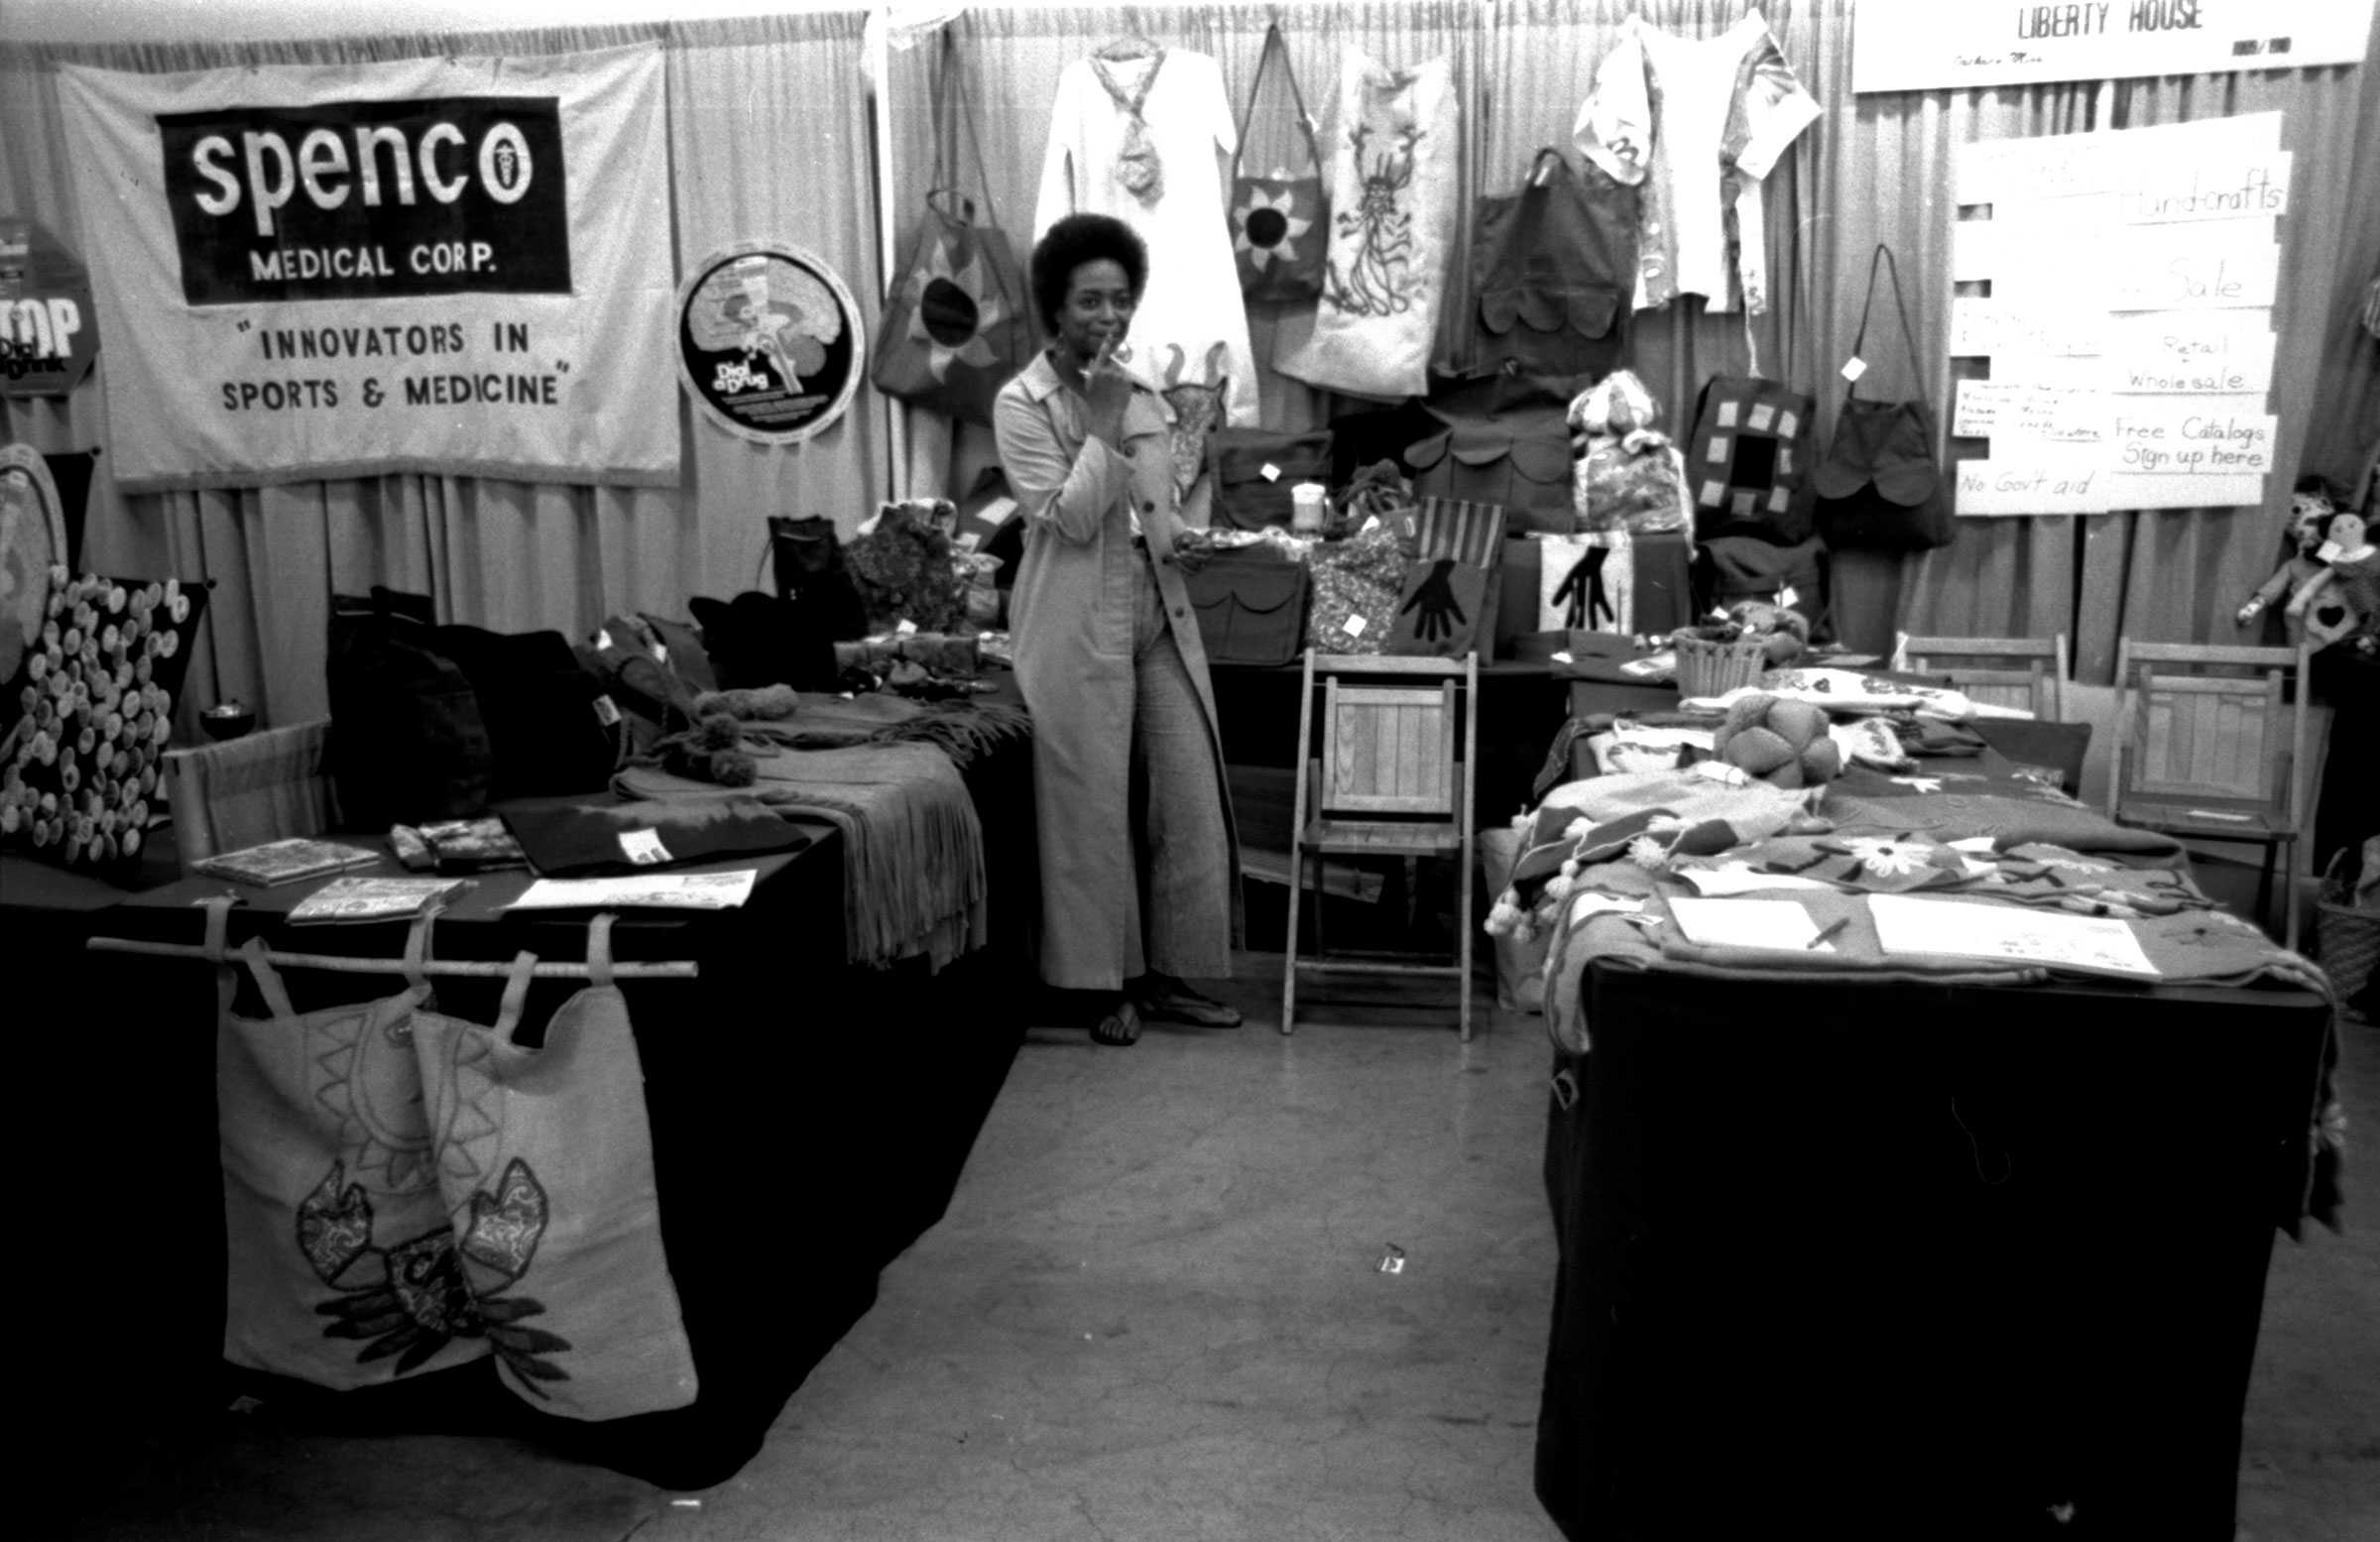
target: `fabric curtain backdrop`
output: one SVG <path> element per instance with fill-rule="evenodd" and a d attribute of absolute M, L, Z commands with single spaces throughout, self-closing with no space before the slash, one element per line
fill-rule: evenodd
<path fill-rule="evenodd" d="M 2081 679 L 2108 679 L 2117 639 L 2235 640 L 2230 613 L 2280 556 L 2280 520 L 2300 467 L 2351 479 L 2375 433 L 2380 349 L 2351 330 L 2359 289 L 2380 267 L 2380 201 L 2338 195 L 2380 176 L 2380 49 L 2356 66 L 1854 96 L 1850 90 L 1851 0 L 1775 0 L 1759 8 L 1823 113 L 1768 178 L 1771 311 L 1751 324 L 1762 372 L 1819 399 L 1819 443 L 1831 433 L 1873 242 L 1891 243 L 1918 305 L 1920 382 L 1892 349 L 1869 361 L 1879 396 L 1922 389 L 1947 426 L 1955 373 L 1947 343 L 1951 157 L 1963 143 L 2284 110 L 2283 145 L 2296 155 L 2277 324 L 2279 450 L 2263 507 L 1958 521 L 1955 545 L 1918 556 L 1847 552 L 1836 560 L 1837 628 L 1854 647 L 1883 651 L 1894 628 L 1958 634 L 2070 634 Z M 125 501 L 94 480 L 91 565 L 216 577 L 221 685 L 284 722 L 320 712 L 322 609 L 328 590 L 381 581 L 431 590 L 454 620 L 582 631 L 624 605 L 676 612 L 690 593 L 728 594 L 755 581 L 766 513 L 829 513 L 845 531 L 887 491 L 964 490 L 992 457 L 989 434 L 910 409 L 907 465 L 890 468 L 886 404 L 865 392 L 839 427 L 792 452 L 759 449 L 685 416 L 687 484 L 675 493 L 612 492 L 416 477 Z M 668 48 L 680 269 L 724 242 L 773 235 L 811 247 L 844 274 L 872 324 L 884 285 L 876 252 L 858 13 L 774 20 L 289 45 L 0 49 L 0 202 L 77 240 L 51 64 L 60 60 L 145 69 L 434 53 L 554 52 L 659 37 Z M 1570 146 L 1571 123 L 1629 14 L 1686 37 L 1720 34 L 1752 8 L 1742 0 L 1350 0 L 1306 5 L 974 6 L 953 25 L 977 100 L 997 210 L 1023 257 L 1051 103 L 1063 64 L 1127 31 L 1218 58 L 1236 110 L 1246 99 L 1266 25 L 1277 13 L 1310 107 L 1331 102 L 1343 43 L 1399 66 L 1455 54 L 1471 178 L 1463 202 L 1516 185 L 1538 145 Z M 1702 380 L 1751 363 L 1744 320 L 1688 300 L 1634 317 L 1634 362 L 1682 437 Z M 894 217 L 913 221 L 930 165 L 931 33 L 890 56 Z M 98 397 L 87 387 L 66 402 L 9 399 L 7 433 L 51 451 L 103 443 Z M 1332 400 L 1266 370 L 1259 384 L 1267 425 L 1300 428 L 1328 420 Z M 1255 306 L 1250 331 L 1260 361 L 1278 344 L 1280 315 Z M 1277 148 L 1259 127 L 1250 153 L 1260 162 Z M 1450 319 L 1468 296 L 1450 287 Z"/>
<path fill-rule="evenodd" d="M 415 475 L 130 497 L 115 492 L 103 453 L 92 487 L 82 565 L 118 574 L 213 579 L 206 652 L 194 662 L 184 715 L 225 696 L 248 701 L 270 727 L 327 714 L 323 653 L 330 594 L 381 584 L 432 594 L 441 619 L 508 631 L 554 629 L 578 639 L 621 610 L 683 616 L 687 597 L 765 587 L 766 516 L 779 513 L 828 515 L 847 535 L 886 493 L 883 399 L 863 391 L 838 425 L 790 449 L 759 446 L 725 433 L 678 399 L 684 479 L 680 489 L 629 489 Z M 711 250 L 741 240 L 776 238 L 814 251 L 862 297 L 881 293 L 859 11 L 717 22 L 280 42 L 103 46 L 0 45 L 0 208 L 42 221 L 92 264 L 72 195 L 53 66 L 62 62 L 159 73 L 256 64 L 365 62 L 434 55 L 541 55 L 659 41 L 667 74 L 676 280 Z M 101 386 L 88 383 L 65 400 L 6 398 L 3 435 L 52 452 L 106 443 Z"/>
<path fill-rule="evenodd" d="M 1353 46 L 1395 67 L 1453 55 L 1470 148 L 1469 112 L 1478 92 L 1479 37 L 1489 12 L 1472 0 L 1331 0 L 1291 6 L 1247 3 L 1163 6 L 975 5 L 953 23 L 963 69 L 974 92 L 996 210 L 1026 264 L 1035 233 L 1030 226 L 1059 75 L 1067 63 L 1130 32 L 1218 59 L 1236 123 L 1247 102 L 1268 26 L 1277 19 L 1327 162 L 1342 48 Z M 895 213 L 904 232 L 920 207 L 933 160 L 928 104 L 939 53 L 929 39 L 892 56 Z M 1337 409 L 1335 397 L 1270 370 L 1268 361 L 1288 344 L 1283 328 L 1311 318 L 1311 302 L 1303 307 L 1250 303 L 1249 318 L 1264 426 L 1299 429 L 1323 425 Z M 947 417 L 912 410 L 907 477 L 918 494 L 968 487 L 982 468 L 995 463 L 990 430 L 961 424 L 954 437 Z M 1246 165 L 1262 170 L 1289 155 L 1285 123 L 1252 126 Z M 1469 249 L 1468 190 L 1457 250 Z M 961 163 L 971 183 L 973 164 L 962 152 Z"/>

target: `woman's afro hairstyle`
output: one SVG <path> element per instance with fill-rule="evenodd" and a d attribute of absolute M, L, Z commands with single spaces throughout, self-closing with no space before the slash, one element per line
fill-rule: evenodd
<path fill-rule="evenodd" d="M 1058 219 L 1035 245 L 1031 257 L 1031 284 L 1034 301 L 1046 333 L 1054 335 L 1073 274 L 1081 265 L 1111 259 L 1122 266 L 1135 300 L 1144 291 L 1148 268 L 1146 244 L 1129 225 L 1110 215 L 1080 212 Z"/>

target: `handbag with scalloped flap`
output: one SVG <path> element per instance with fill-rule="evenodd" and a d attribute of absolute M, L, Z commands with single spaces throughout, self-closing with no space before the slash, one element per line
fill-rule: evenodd
<path fill-rule="evenodd" d="M 1924 395 L 1897 402 L 1860 401 L 1853 381 L 1847 388 L 1833 439 L 1812 474 L 1818 526 L 1830 547 L 1916 550 L 1949 544 L 1953 532 L 1947 506 L 1936 497 L 1941 480 L 1935 456 L 1935 423 Z M 1890 278 L 1907 345 L 1913 386 L 1924 380 L 1897 273 L 1897 263 L 1889 247 L 1879 242 L 1871 256 L 1868 292 L 1851 356 L 1860 358 L 1879 268 Z"/>
<path fill-rule="evenodd" d="M 1510 364 L 1536 371 L 1601 376 L 1624 362 L 1627 342 L 1628 286 L 1635 269 L 1636 192 L 1590 164 L 1584 181 L 1559 152 L 1549 147 L 1538 152 L 1527 179 L 1516 192 L 1483 197 L 1477 207 L 1471 263 L 1478 292 L 1477 367 Z"/>

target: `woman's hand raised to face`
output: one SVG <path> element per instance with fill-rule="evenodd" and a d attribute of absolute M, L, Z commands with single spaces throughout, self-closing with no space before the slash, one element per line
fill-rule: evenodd
<path fill-rule="evenodd" d="M 1085 370 L 1085 394 L 1088 412 L 1088 432 L 1114 449 L 1123 449 L 1125 412 L 1132 392 L 1131 378 L 1113 359 L 1114 345 L 1112 341 L 1102 347 Z"/>

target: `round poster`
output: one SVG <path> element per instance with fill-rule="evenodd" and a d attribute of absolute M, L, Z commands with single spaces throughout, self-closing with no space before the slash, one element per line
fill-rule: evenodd
<path fill-rule="evenodd" d="M 857 389 L 867 364 L 863 328 L 852 295 L 838 275 L 808 251 L 779 243 L 751 241 L 714 252 L 698 264 L 677 293 L 680 380 L 702 410 L 725 430 L 761 443 L 794 443 L 822 430 L 841 417 Z"/>
<path fill-rule="evenodd" d="M 54 567 L 67 563 L 66 535 L 59 492 L 43 455 L 25 444 L 0 444 L 0 682 L 13 682 L 27 649 L 39 637 L 46 617 Z"/>

